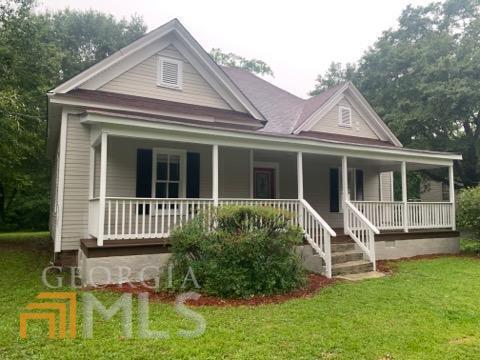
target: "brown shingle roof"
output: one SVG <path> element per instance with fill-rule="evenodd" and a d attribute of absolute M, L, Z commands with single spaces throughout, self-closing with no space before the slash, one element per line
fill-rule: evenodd
<path fill-rule="evenodd" d="M 263 129 L 264 131 L 273 132 L 284 134 L 290 134 L 333 96 L 345 84 L 341 84 L 331 87 L 320 94 L 307 99 L 303 99 L 277 87 L 244 69 L 225 67 L 222 68 L 254 105 L 264 116 L 268 121 Z"/>
<path fill-rule="evenodd" d="M 100 104 L 115 105 L 122 106 L 145 111 L 157 111 L 171 113 L 178 113 L 183 114 L 187 117 L 191 115 L 210 117 L 216 120 L 238 122 L 245 126 L 258 127 L 263 127 L 263 123 L 246 113 L 236 111 L 175 102 L 138 96 L 94 90 L 77 89 L 61 95 L 80 100 L 91 101 Z"/>
<path fill-rule="evenodd" d="M 265 131 L 286 134 L 291 133 L 295 124 L 295 119 L 301 114 L 305 100 L 298 97 L 262 79 L 248 71 L 242 69 L 230 67 L 222 67 L 223 70 L 249 99 L 268 121 L 263 130 Z"/>

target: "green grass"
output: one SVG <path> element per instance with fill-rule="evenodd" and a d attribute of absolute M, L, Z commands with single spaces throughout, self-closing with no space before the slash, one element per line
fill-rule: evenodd
<path fill-rule="evenodd" d="M 175 335 L 178 329 L 193 329 L 194 323 L 177 315 L 171 305 L 155 303 L 150 306 L 150 329 L 169 330 L 172 336 L 167 340 L 122 339 L 119 316 L 107 322 L 96 316 L 93 339 L 81 339 L 81 310 L 79 314 L 79 338 L 72 340 L 46 340 L 46 326 L 34 323 L 29 329 L 29 340 L 20 340 L 18 334 L 18 315 L 38 292 L 47 290 L 40 282 L 41 271 L 52 257 L 45 242 L 33 241 L 30 247 L 10 241 L 0 241 L 0 359 L 72 359 L 76 358 L 155 359 L 196 358 L 261 359 L 284 358 L 307 359 L 453 359 L 479 358 L 480 350 L 480 261 L 472 258 L 447 257 L 435 259 L 401 262 L 394 276 L 355 283 L 339 283 L 323 290 L 313 298 L 289 301 L 283 304 L 254 307 L 220 308 L 209 307 L 195 308 L 207 320 L 207 330 L 201 338 L 185 339 Z M 111 304 L 119 297 L 116 293 L 96 292 L 97 297 L 107 304 Z M 134 307 L 134 322 L 136 319 L 136 307 Z"/>
<path fill-rule="evenodd" d="M 49 236 L 49 232 L 47 231 L 42 231 L 38 232 L 18 232 L 0 233 L 0 240 L 1 242 L 10 241 L 30 241 L 33 239 L 40 239 L 44 240 L 48 238 Z"/>

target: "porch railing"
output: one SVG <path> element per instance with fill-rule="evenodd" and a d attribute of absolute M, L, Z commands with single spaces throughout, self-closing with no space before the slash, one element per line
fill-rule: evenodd
<path fill-rule="evenodd" d="M 369 221 L 379 229 L 384 230 L 391 230 L 402 229 L 404 228 L 403 217 L 403 202 L 396 202 L 358 201 L 351 201 L 351 204 L 355 206 Z"/>
<path fill-rule="evenodd" d="M 100 203 L 98 199 L 90 200 L 89 225 L 89 231 L 91 235 L 96 237 L 101 236 L 103 240 L 131 239 L 167 238 L 173 229 L 196 217 L 200 211 L 208 213 L 214 206 L 214 199 L 166 199 L 115 197 L 106 197 L 105 205 L 103 234 L 99 234 Z M 218 206 L 233 205 L 251 205 L 268 206 L 291 213 L 290 224 L 299 226 L 304 230 L 305 237 L 312 247 L 324 259 L 326 276 L 331 277 L 331 237 L 337 235 L 317 212 L 305 200 L 291 199 L 229 199 L 219 199 Z"/>
<path fill-rule="evenodd" d="M 316 211 L 312 208 L 308 202 L 302 199 L 303 200 L 299 200 L 299 205 L 298 221 L 304 232 L 305 237 L 312 247 L 322 258 L 325 264 L 325 276 L 330 278 L 332 275 L 331 252 L 331 236 L 335 237 L 336 233 Z"/>
<path fill-rule="evenodd" d="M 107 197 L 105 205 L 105 215 L 103 240 L 126 239 L 159 238 L 168 237 L 175 226 L 181 226 L 186 222 L 196 217 L 199 212 L 208 210 L 213 207 L 213 199 L 167 199 L 139 198 Z"/>
<path fill-rule="evenodd" d="M 378 228 L 358 209 L 355 206 L 352 202 L 346 200 L 344 209 L 345 213 L 345 231 L 355 242 L 373 264 L 374 271 L 376 269 L 375 246 L 374 235 L 379 233 Z"/>
<path fill-rule="evenodd" d="M 449 202 L 408 202 L 407 204 L 408 228 L 417 229 L 442 228 L 449 228 L 454 226 L 453 211 L 453 204 Z"/>
<path fill-rule="evenodd" d="M 351 204 L 355 206 L 371 223 L 381 230 L 412 229 L 454 228 L 453 208 L 453 204 L 449 202 L 407 202 L 407 218 L 407 222 L 405 225 L 404 210 L 405 203 L 398 201 L 390 202 L 380 201 L 351 201 Z"/>
<path fill-rule="evenodd" d="M 219 200 L 219 206 L 232 205 L 257 206 L 267 206 L 288 212 L 293 215 L 290 220 L 292 225 L 298 225 L 298 219 L 297 215 L 299 206 L 299 201 L 296 199 L 253 199 L 231 198 L 223 198 Z"/>

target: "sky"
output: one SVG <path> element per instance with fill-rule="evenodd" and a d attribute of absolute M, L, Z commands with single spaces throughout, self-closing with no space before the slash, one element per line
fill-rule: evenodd
<path fill-rule="evenodd" d="M 260 59 L 269 64 L 274 73 L 274 77 L 265 77 L 265 79 L 298 96 L 305 98 L 314 87 L 316 76 L 325 72 L 331 62 L 356 62 L 384 31 L 395 26 L 402 10 L 409 4 L 424 5 L 432 0 L 324 0 L 260 0 L 224 1 L 210 0 L 129 0 L 40 0 L 40 9 L 58 10 L 68 7 L 72 9 L 93 9 L 110 13 L 119 18 L 128 18 L 134 14 L 142 16 L 150 31 L 173 18 L 178 18 L 203 47 L 208 51 L 212 48 L 220 48 L 225 52 L 232 52 L 245 57 Z"/>

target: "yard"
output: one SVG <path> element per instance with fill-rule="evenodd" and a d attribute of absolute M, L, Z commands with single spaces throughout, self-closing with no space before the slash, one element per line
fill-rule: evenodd
<path fill-rule="evenodd" d="M 38 292 L 47 290 L 40 281 L 41 271 L 51 261 L 46 233 L 32 235 L 0 236 L 0 271 L 2 279 L 0 297 L 0 359 L 29 358 L 51 359 L 96 358 L 226 358 L 259 359 L 263 358 L 330 359 L 450 359 L 477 358 L 480 350 L 480 261 L 472 258 L 447 257 L 443 258 L 402 262 L 393 276 L 357 283 L 338 283 L 323 290 L 313 298 L 293 300 L 280 305 L 267 305 L 256 307 L 217 308 L 207 307 L 193 308 L 204 316 L 207 322 L 206 334 L 196 339 L 185 339 L 177 336 L 175 331 L 181 328 L 191 329 L 195 324 L 178 316 L 171 305 L 155 303 L 150 306 L 150 329 L 169 330 L 172 336 L 166 340 L 122 339 L 119 315 L 108 321 L 95 318 L 93 339 L 81 339 L 81 310 L 79 314 L 78 338 L 73 340 L 46 340 L 46 324 L 32 324 L 28 329 L 29 339 L 19 339 L 19 314 Z M 106 304 L 112 304 L 120 296 L 115 293 L 97 292 L 96 296 Z M 136 332 L 136 306 L 134 312 L 134 335 Z"/>

